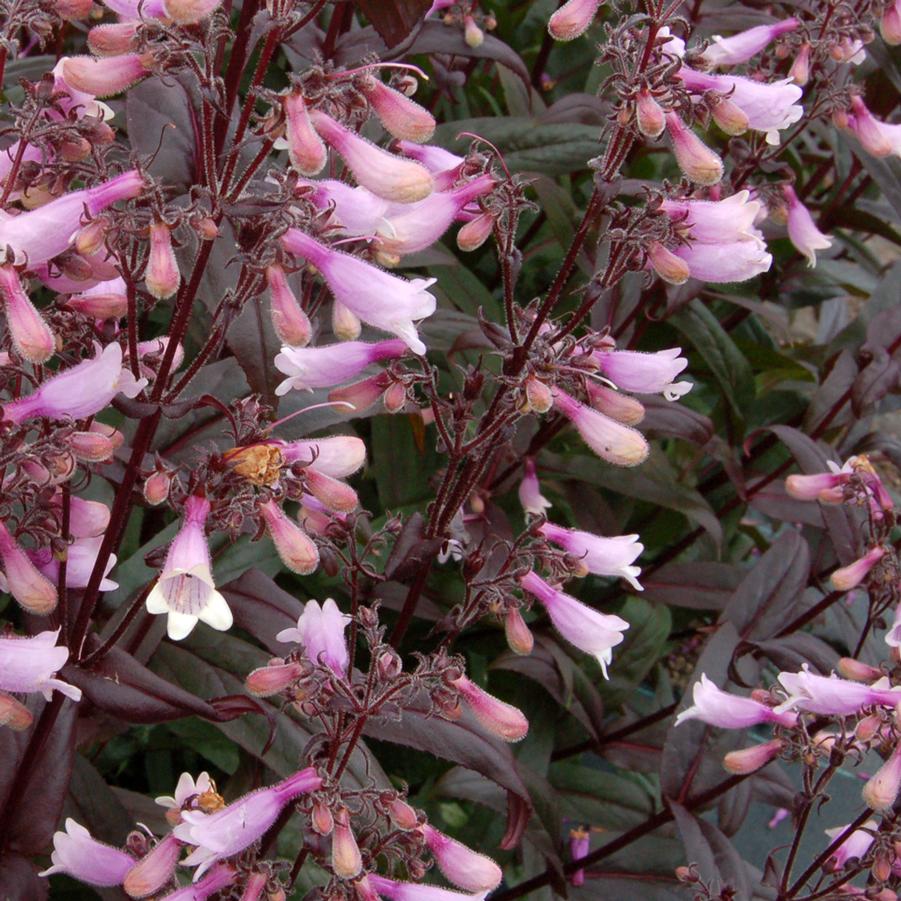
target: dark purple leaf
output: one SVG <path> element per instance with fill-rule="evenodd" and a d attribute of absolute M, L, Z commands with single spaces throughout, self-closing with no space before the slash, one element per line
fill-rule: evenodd
<path fill-rule="evenodd" d="M 424 520 L 423 515 L 417 512 L 411 515 L 406 521 L 385 564 L 385 574 L 389 579 L 402 582 L 414 576 L 428 560 L 434 559 L 444 541 L 439 538 L 426 539 L 423 534 Z"/>
<path fill-rule="evenodd" d="M 292 595 L 283 590 L 266 574 L 256 569 L 250 569 L 238 578 L 224 585 L 221 590 L 233 612 L 235 624 L 255 637 L 274 654 L 283 654 L 287 647 L 275 638 L 276 634 L 284 629 L 295 627 L 304 606 Z"/>
<path fill-rule="evenodd" d="M 781 670 L 799 671 L 805 663 L 809 663 L 823 674 L 828 674 L 834 670 L 839 655 L 832 647 L 812 634 L 800 632 L 787 636 L 754 643 L 756 648 Z"/>
<path fill-rule="evenodd" d="M 640 428 L 651 437 L 671 437 L 680 438 L 699 446 L 705 446 L 714 434 L 713 424 L 709 418 L 679 403 L 673 403 L 657 397 L 643 397 L 642 402 L 646 410 L 646 414 Z"/>
<path fill-rule="evenodd" d="M 743 574 L 740 568 L 731 564 L 715 562 L 694 562 L 690 563 L 671 563 L 641 579 L 645 590 L 643 596 L 647 599 L 675 606 L 704 610 L 719 610 L 724 608 L 730 597 L 741 581 Z"/>
<path fill-rule="evenodd" d="M 809 432 L 820 426 L 835 406 L 839 406 L 846 396 L 850 397 L 850 392 L 857 376 L 859 369 L 853 354 L 848 351 L 842 351 L 829 373 L 814 393 L 806 412 L 804 422 L 804 429 Z M 852 412 L 849 405 L 845 404 L 828 424 L 830 428 L 846 425 L 852 419 Z"/>
<path fill-rule="evenodd" d="M 431 5 L 431 0 L 355 0 L 355 4 L 369 20 L 374 28 L 383 39 L 389 49 L 399 44 L 410 35 L 419 23 L 423 20 Z"/>
<path fill-rule="evenodd" d="M 881 347 L 874 355 L 872 360 L 860 371 L 852 386 L 851 400 L 852 408 L 856 416 L 862 416 L 888 393 L 897 388 L 901 369 L 896 361 Z"/>
<path fill-rule="evenodd" d="M 38 870 L 27 858 L 13 852 L 9 852 L 0 856 L 0 885 L 3 891 L 2 897 L 4 901 L 44 901 L 48 898 L 49 886 L 48 879 L 37 876 Z"/>

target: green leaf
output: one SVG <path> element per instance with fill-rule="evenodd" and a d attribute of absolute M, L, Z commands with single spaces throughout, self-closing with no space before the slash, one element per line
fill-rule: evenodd
<path fill-rule="evenodd" d="M 642 598 L 629 597 L 618 613 L 630 624 L 622 644 L 614 648 L 614 662 L 610 670 L 610 681 L 601 686 L 602 694 L 610 707 L 624 701 L 657 663 L 669 638 L 672 620 L 669 608 L 663 605 L 654 604 Z"/>

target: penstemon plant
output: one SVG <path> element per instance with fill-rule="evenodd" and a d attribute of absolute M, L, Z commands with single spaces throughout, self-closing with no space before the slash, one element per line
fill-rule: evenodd
<path fill-rule="evenodd" d="M 0 478 L 0 898 L 430 901 L 597 898 L 809 901 L 857 896 L 890 901 L 901 891 L 901 548 L 893 500 L 901 458 L 895 418 L 901 378 L 901 122 L 892 124 L 901 85 L 901 0 L 723 4 L 710 0 L 353 0 L 0 0 L 0 75 L 5 101 L 0 139 Z"/>

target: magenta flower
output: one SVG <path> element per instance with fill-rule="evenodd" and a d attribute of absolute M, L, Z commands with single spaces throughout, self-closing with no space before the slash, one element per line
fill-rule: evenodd
<path fill-rule="evenodd" d="M 137 170 L 130 170 L 95 187 L 68 193 L 36 209 L 0 220 L 0 246 L 9 246 L 13 248 L 17 262 L 27 261 L 29 266 L 48 261 L 68 249 L 81 223 L 85 210 L 93 217 L 117 201 L 131 199 L 138 196 L 144 188 L 143 178 Z"/>
<path fill-rule="evenodd" d="M 409 281 L 390 274 L 357 258 L 329 248 L 296 229 L 289 229 L 280 239 L 288 252 L 303 256 L 319 269 L 336 299 L 369 325 L 396 335 L 406 343 L 414 353 L 425 354 L 426 348 L 417 333 L 414 323 L 431 315 L 436 310 L 436 299 L 427 290 L 437 279 L 414 279 Z"/>
<path fill-rule="evenodd" d="M 205 901 L 223 889 L 233 885 L 237 875 L 237 871 L 231 867 L 223 864 L 216 866 L 205 876 L 191 885 L 179 889 L 160 897 L 158 901 Z"/>
<path fill-rule="evenodd" d="M 585 857 L 589 853 L 590 847 L 590 833 L 582 827 L 570 830 L 569 843 L 571 861 L 577 861 Z M 584 884 L 585 876 L 585 872 L 582 868 L 574 872 L 571 876 L 571 884 L 575 886 L 579 886 Z"/>
<path fill-rule="evenodd" d="M 763 207 L 759 200 L 751 199 L 750 192 L 744 189 L 724 199 L 715 201 L 690 198 L 664 200 L 661 207 L 678 226 L 688 240 L 695 243 L 726 244 L 745 240 L 762 241 L 762 234 L 754 227 Z"/>
<path fill-rule="evenodd" d="M 682 348 L 671 348 L 653 353 L 647 353 L 623 350 L 599 351 L 594 354 L 594 358 L 604 374 L 621 390 L 642 394 L 663 394 L 668 401 L 676 400 L 691 390 L 691 383 L 685 381 L 675 382 L 675 378 L 688 366 L 687 358 L 680 356 Z"/>
<path fill-rule="evenodd" d="M 365 464 L 366 448 L 364 441 L 354 436 L 339 435 L 330 437 L 314 439 L 302 439 L 278 444 L 284 462 L 288 464 L 301 463 L 331 477 L 339 479 L 347 477 L 358 471 Z"/>
<path fill-rule="evenodd" d="M 522 740 L 528 732 L 528 721 L 522 712 L 517 708 L 500 700 L 482 689 L 464 675 L 450 683 L 459 693 L 481 725 L 492 734 L 508 742 L 516 742 Z"/>
<path fill-rule="evenodd" d="M 624 578 L 638 591 L 643 590 L 637 579 L 641 572 L 640 567 L 631 565 L 643 551 L 644 547 L 638 540 L 639 536 L 635 534 L 610 537 L 601 537 L 588 532 L 565 528 L 546 521 L 539 529 L 540 533 L 550 541 L 560 546 L 570 555 L 576 558 L 586 571 L 598 575 Z"/>
<path fill-rule="evenodd" d="M 484 891 L 473 894 L 468 894 L 420 883 L 401 882 L 370 873 L 356 884 L 361 897 L 365 901 L 377 901 L 377 895 L 390 900 L 388 901 L 483 901 L 490 892 Z"/>
<path fill-rule="evenodd" d="M 891 689 L 886 685 L 881 685 L 881 680 L 873 685 L 843 679 L 836 676 L 822 676 L 811 673 L 806 664 L 798 673 L 780 672 L 777 679 L 788 694 L 787 699 L 777 707 L 777 711 L 797 710 L 816 714 L 844 716 L 854 714 L 866 706 L 882 706 L 892 708 L 901 700 L 901 687 Z"/>
<path fill-rule="evenodd" d="M 318 566 L 320 557 L 316 544 L 299 525 L 291 520 L 275 500 L 271 499 L 260 504 L 258 508 L 262 520 L 277 552 L 282 562 L 293 572 L 304 575 L 314 572 Z"/>
<path fill-rule="evenodd" d="M 322 179 L 306 182 L 313 190 L 307 197 L 323 211 L 330 210 L 329 224 L 337 228 L 347 235 L 360 236 L 372 236 L 382 227 L 389 210 L 394 206 L 403 207 L 402 203 L 395 205 L 361 186 L 352 186 L 344 182 L 331 179 Z"/>
<path fill-rule="evenodd" d="M 76 539 L 67 546 L 66 585 L 71 588 L 86 588 L 101 547 L 102 536 Z M 53 554 L 50 548 L 45 548 L 31 557 L 40 571 L 52 582 L 56 583 L 58 576 L 60 564 Z M 100 591 L 110 591 L 118 588 L 118 583 L 106 578 L 117 563 L 117 555 L 110 554 L 105 565 L 104 576 L 99 585 Z"/>
<path fill-rule="evenodd" d="M 568 0 L 552 14 L 548 22 L 548 31 L 554 39 L 562 41 L 571 41 L 582 35 L 591 24 L 603 0 Z"/>
<path fill-rule="evenodd" d="M 712 37 L 710 44 L 700 56 L 707 65 L 712 67 L 737 65 L 748 61 L 779 37 L 798 28 L 799 24 L 797 18 L 792 17 L 773 24 L 753 27 L 726 38 L 716 35 Z"/>
<path fill-rule="evenodd" d="M 553 506 L 541 493 L 534 457 L 527 457 L 523 464 L 523 476 L 518 489 L 518 496 L 523 509 L 526 513 L 538 516 L 544 515 L 544 510 Z"/>
<path fill-rule="evenodd" d="M 865 150 L 873 156 L 884 157 L 892 155 L 901 156 L 901 124 L 891 125 L 875 118 L 859 96 L 854 96 L 851 101 L 851 111 L 848 116 L 848 126 Z"/>
<path fill-rule="evenodd" d="M 816 251 L 828 248 L 832 245 L 831 239 L 817 228 L 808 209 L 798 198 L 793 188 L 786 184 L 781 188 L 787 204 L 787 226 L 789 238 L 797 250 L 808 259 L 808 266 L 813 267 L 816 263 Z"/>
<path fill-rule="evenodd" d="M 189 634 L 200 620 L 220 631 L 229 630 L 233 621 L 232 614 L 224 597 L 216 590 L 212 575 L 210 555 L 205 533 L 205 523 L 210 511 L 210 504 L 204 497 L 192 496 L 186 501 L 183 525 L 170 545 L 162 572 L 146 601 L 146 609 L 153 614 L 167 614 L 167 633 L 172 640 L 181 640 Z"/>
<path fill-rule="evenodd" d="M 694 683 L 692 696 L 693 704 L 679 713 L 676 719 L 676 726 L 691 719 L 697 719 L 709 725 L 727 729 L 746 729 L 752 726 L 764 723 L 772 723 L 788 727 L 793 726 L 797 719 L 796 714 L 768 706 L 753 699 L 732 695 L 718 688 L 706 675 L 702 674 L 699 680 Z"/>
<path fill-rule="evenodd" d="M 503 875 L 501 869 L 492 859 L 471 849 L 428 824 L 421 826 L 423 836 L 441 871 L 448 881 L 460 888 L 472 892 L 480 892 L 494 890 L 500 883 Z"/>
<path fill-rule="evenodd" d="M 606 461 L 615 465 L 632 467 L 640 464 L 647 458 L 649 447 L 643 435 L 635 429 L 626 426 L 595 410 L 580 403 L 560 388 L 553 388 L 554 407 L 573 423 L 583 440 L 593 452 Z"/>
<path fill-rule="evenodd" d="M 391 154 L 346 128 L 322 111 L 314 110 L 309 113 L 315 130 L 342 158 L 358 183 L 380 197 L 402 203 L 412 203 L 428 196 L 434 190 L 434 183 L 427 169 L 417 162 Z"/>
<path fill-rule="evenodd" d="M 271 827 L 285 806 L 299 796 L 319 789 L 323 782 L 313 767 L 309 767 L 272 786 L 247 794 L 215 813 L 207 814 L 197 811 L 182 811 L 182 822 L 172 832 L 183 843 L 195 846 L 195 850 L 183 861 L 184 865 L 197 867 L 194 877 L 195 883 L 215 863 L 242 851 L 259 838 Z"/>
<path fill-rule="evenodd" d="M 280 397 L 292 390 L 311 390 L 315 388 L 330 387 L 349 381 L 373 363 L 401 357 L 406 353 L 407 343 L 400 339 L 387 339 L 374 343 L 351 341 L 316 347 L 294 347 L 284 346 L 275 359 L 275 367 L 288 377 L 277 386 L 276 393 Z"/>
<path fill-rule="evenodd" d="M 786 478 L 785 486 L 788 494 L 796 499 L 810 501 L 817 500 L 825 504 L 838 504 L 843 502 L 844 498 L 843 488 L 850 480 L 854 474 L 853 462 L 856 458 L 852 457 L 840 468 L 832 460 L 828 462 L 833 471 L 806 475 L 792 475 Z"/>
<path fill-rule="evenodd" d="M 17 354 L 28 362 L 39 364 L 47 361 L 56 350 L 56 337 L 29 298 L 22 285 L 18 273 L 11 265 L 0 265 L 0 297 L 10 336 Z"/>
<path fill-rule="evenodd" d="M 95 344 L 95 358 L 85 360 L 51 377 L 30 394 L 2 405 L 4 419 L 19 423 L 39 417 L 82 419 L 95 415 L 107 407 L 119 392 L 130 398 L 136 397 L 146 383 L 145 379 L 135 380 L 130 370 L 123 366 L 122 347 L 114 342 L 101 349 Z"/>
<path fill-rule="evenodd" d="M 4 582 L 3 589 L 12 595 L 23 608 L 36 615 L 46 615 L 53 611 L 58 603 L 56 585 L 38 570 L 29 556 L 10 533 L 4 524 L 0 521 L 0 562 L 3 568 Z"/>
<path fill-rule="evenodd" d="M 540 601 L 546 610 L 555 628 L 566 641 L 584 652 L 594 656 L 602 670 L 604 677 L 608 678 L 607 667 L 612 661 L 612 649 L 623 641 L 625 630 L 629 628 L 629 623 L 616 615 L 600 613 L 562 591 L 554 588 L 534 572 L 530 572 L 520 578 L 521 587 Z"/>
<path fill-rule="evenodd" d="M 862 858 L 867 852 L 874 841 L 877 824 L 875 820 L 867 820 L 862 826 L 851 833 L 834 852 L 823 868 L 830 872 L 836 872 L 845 867 L 850 860 Z M 833 841 L 841 836 L 851 824 L 846 825 L 824 830 L 826 835 Z"/>
<path fill-rule="evenodd" d="M 45 877 L 58 873 L 64 873 L 86 884 L 98 887 L 111 887 L 121 885 L 127 873 L 137 861 L 127 853 L 93 839 L 87 829 L 68 817 L 65 822 L 65 831 L 57 831 L 53 837 L 52 866 L 38 874 Z"/>
<path fill-rule="evenodd" d="M 44 631 L 32 637 L 0 637 L 0 690 L 16 693 L 41 692 L 48 702 L 54 689 L 77 703 L 83 694 L 80 689 L 56 678 L 56 673 L 66 664 L 69 654 L 67 647 L 55 645 L 60 633 L 59 628 L 55 631 Z"/>
<path fill-rule="evenodd" d="M 848 565 L 835 570 L 830 577 L 830 581 L 833 587 L 840 591 L 848 591 L 856 587 L 866 578 L 870 571 L 886 554 L 886 549 L 877 545 L 860 558 Z"/>
<path fill-rule="evenodd" d="M 683 65 L 677 74 L 689 91 L 701 94 L 708 91 L 713 91 L 724 95 L 747 116 L 748 128 L 765 133 L 767 144 L 779 145 L 779 131 L 789 127 L 803 117 L 803 108 L 798 102 L 803 94 L 802 89 L 789 78 L 767 83 L 736 75 L 715 75 L 696 71 Z"/>
<path fill-rule="evenodd" d="M 683 173 L 694 183 L 704 186 L 709 186 L 719 183 L 723 174 L 723 163 L 719 156 L 703 143 L 675 112 L 668 112 L 666 116 L 666 124 L 672 143 L 676 161 Z"/>
<path fill-rule="evenodd" d="M 351 620 L 350 616 L 342 613 L 333 599 L 327 598 L 321 606 L 314 600 L 309 600 L 305 605 L 296 627 L 283 630 L 276 635 L 276 640 L 285 643 L 295 643 L 302 646 L 307 657 L 312 661 L 327 666 L 340 678 L 346 677 L 349 661 L 349 654 L 344 632 Z"/>

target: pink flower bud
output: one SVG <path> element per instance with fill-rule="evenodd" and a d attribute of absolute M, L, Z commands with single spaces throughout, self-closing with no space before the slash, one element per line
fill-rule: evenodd
<path fill-rule="evenodd" d="M 854 681 L 866 683 L 871 683 L 882 677 L 883 673 L 879 668 L 868 665 L 853 658 L 841 657 L 836 665 L 840 674 L 846 678 Z"/>
<path fill-rule="evenodd" d="M 809 44 L 805 43 L 800 47 L 798 52 L 789 71 L 789 77 L 799 86 L 804 87 L 808 83 L 810 76 L 810 56 L 811 48 Z"/>
<path fill-rule="evenodd" d="M 76 89 L 97 97 L 108 97 L 121 93 L 151 73 L 148 67 L 149 57 L 134 53 L 126 53 L 119 55 L 96 59 L 89 56 L 76 56 L 67 58 L 62 71 L 66 82 Z"/>
<path fill-rule="evenodd" d="M 276 264 L 266 267 L 266 275 L 270 298 L 270 316 L 276 334 L 283 343 L 290 346 L 304 346 L 310 342 L 312 327 L 309 319 L 301 307 L 288 282 L 283 268 Z"/>
<path fill-rule="evenodd" d="M 168 18 L 180 25 L 189 25 L 198 23 L 213 13 L 221 4 L 222 0 L 163 0 L 163 7 Z"/>
<path fill-rule="evenodd" d="M 893 143 L 890 136 L 885 130 L 885 125 L 873 116 L 860 97 L 854 96 L 851 101 L 853 115 L 849 117 L 849 126 L 863 148 L 871 155 L 877 157 L 886 157 L 893 153 Z"/>
<path fill-rule="evenodd" d="M 397 139 L 421 143 L 428 141 L 433 135 L 436 125 L 434 117 L 425 109 L 398 91 L 386 85 L 376 78 L 366 78 L 362 85 L 362 90 L 385 129 Z"/>
<path fill-rule="evenodd" d="M 246 677 L 245 685 L 249 693 L 257 697 L 267 697 L 281 692 L 302 676 L 303 668 L 300 663 L 294 662 L 266 666 L 255 669 Z"/>
<path fill-rule="evenodd" d="M 385 391 L 392 383 L 390 375 L 384 371 L 363 380 L 340 388 L 331 389 L 327 398 L 334 403 L 339 401 L 351 404 L 355 411 L 363 411 L 367 410 L 380 399 Z"/>
<path fill-rule="evenodd" d="M 333 147 L 344 160 L 358 182 L 376 195 L 401 203 L 412 203 L 423 199 L 432 193 L 434 186 L 431 175 L 421 164 L 389 153 L 349 130 L 330 117 L 315 109 L 310 114 L 315 129 L 329 145 Z"/>
<path fill-rule="evenodd" d="M 752 774 L 780 755 L 785 743 L 782 739 L 773 739 L 773 740 L 747 748 L 727 753 L 723 761 L 724 768 L 731 773 L 745 775 Z"/>
<path fill-rule="evenodd" d="M 128 307 L 127 296 L 124 291 L 124 283 L 121 290 L 117 290 L 120 286 L 118 282 L 101 282 L 96 286 L 80 294 L 71 296 L 66 301 L 66 307 L 96 319 L 118 319 L 127 315 Z"/>
<path fill-rule="evenodd" d="M 518 608 L 512 607 L 507 610 L 504 620 L 505 634 L 508 645 L 513 652 L 520 655 L 528 655 L 532 652 L 534 645 L 534 637 Z"/>
<path fill-rule="evenodd" d="M 144 497 L 148 504 L 155 506 L 163 503 L 168 498 L 171 485 L 171 476 L 166 472 L 162 470 L 158 470 L 148 477 L 144 483 L 143 492 Z"/>
<path fill-rule="evenodd" d="M 738 105 L 727 97 L 721 97 L 715 100 L 711 100 L 710 106 L 712 118 L 724 133 L 731 136 L 740 135 L 746 132 L 749 127 L 749 117 Z"/>
<path fill-rule="evenodd" d="M 401 382 L 394 382 L 384 393 L 382 399 L 385 410 L 389 413 L 393 414 L 401 412 L 407 404 L 407 387 Z"/>
<path fill-rule="evenodd" d="M 640 133 L 647 138 L 655 139 L 661 135 L 665 129 L 666 125 L 664 110 L 651 94 L 646 90 L 642 90 L 638 96 L 635 109 L 637 126 Z"/>
<path fill-rule="evenodd" d="M 261 901 L 269 879 L 267 873 L 255 873 L 250 874 L 248 878 L 241 896 L 241 901 Z M 271 901 L 273 895 L 269 894 L 266 901 Z"/>
<path fill-rule="evenodd" d="M 4 524 L 0 522 L 0 559 L 8 586 L 8 591 L 23 608 L 36 615 L 47 615 L 55 609 L 57 604 L 57 590 L 53 583 L 38 571 L 33 562 L 6 528 Z"/>
<path fill-rule="evenodd" d="M 786 492 L 795 499 L 809 501 L 816 500 L 826 504 L 841 504 L 844 498 L 842 487 L 850 480 L 852 473 L 848 471 L 821 473 L 810 475 L 790 475 L 785 481 Z"/>
<path fill-rule="evenodd" d="M 419 824 L 419 819 L 414 809 L 406 802 L 399 798 L 396 798 L 389 802 L 388 807 L 389 815 L 396 826 L 401 829 L 408 831 L 416 828 Z"/>
<path fill-rule="evenodd" d="M 25 360 L 37 364 L 45 362 L 52 356 L 56 348 L 56 338 L 25 292 L 15 269 L 9 265 L 0 265 L 0 295 L 9 331 L 17 354 Z"/>
<path fill-rule="evenodd" d="M 635 426 L 643 420 L 646 412 L 643 404 L 635 398 L 588 379 L 586 383 L 586 390 L 592 407 L 607 416 L 626 425 Z"/>
<path fill-rule="evenodd" d="M 204 876 L 203 875 L 210 863 L 204 863 L 195 870 L 195 880 L 189 885 L 174 891 L 164 896 L 160 901 L 205 901 L 218 893 L 223 889 L 233 885 L 237 876 L 236 870 L 230 866 L 223 864 L 215 866 Z M 200 849 L 201 853 L 193 852 L 200 858 L 203 854 L 210 855 L 214 852 L 207 849 Z"/>
<path fill-rule="evenodd" d="M 181 853 L 182 843 L 170 834 L 160 840 L 151 851 L 138 862 L 127 874 L 123 882 L 123 887 L 128 895 L 133 898 L 143 898 L 158 893 L 170 883 Z"/>
<path fill-rule="evenodd" d="M 835 570 L 830 577 L 830 582 L 835 589 L 841 591 L 848 591 L 854 588 L 864 580 L 870 571 L 886 553 L 885 547 L 875 546 L 862 557 L 847 566 Z"/>
<path fill-rule="evenodd" d="M 351 512 L 357 508 L 359 501 L 356 491 L 348 485 L 341 481 L 312 468 L 305 471 L 305 489 L 330 510 L 344 513 Z"/>
<path fill-rule="evenodd" d="M 55 10 L 63 19 L 68 21 L 75 20 L 81 20 L 87 18 L 91 12 L 93 7 L 93 0 L 57 0 L 55 6 Z"/>
<path fill-rule="evenodd" d="M 591 24 L 603 0 L 569 0 L 550 16 L 548 24 L 548 31 L 554 39 L 562 41 L 571 41 L 582 35 Z"/>
<path fill-rule="evenodd" d="M 471 48 L 476 48 L 481 46 L 484 41 L 484 34 L 482 30 L 471 15 L 466 15 L 464 18 L 464 39 L 466 44 Z"/>
<path fill-rule="evenodd" d="M 809 267 L 813 267 L 816 263 L 816 251 L 829 248 L 832 243 L 831 239 L 820 231 L 814 222 L 810 212 L 807 208 L 799 199 L 793 188 L 786 183 L 782 188 L 783 195 L 787 204 L 787 228 L 790 240 L 797 250 L 807 258 Z"/>
<path fill-rule="evenodd" d="M 585 443 L 599 456 L 606 461 L 615 465 L 632 467 L 641 463 L 648 457 L 649 447 L 641 433 L 610 418 L 599 412 L 581 404 L 561 389 L 553 389 L 555 407 L 573 423 Z"/>
<path fill-rule="evenodd" d="M 522 740 L 528 732 L 528 722 L 521 711 L 484 691 L 472 682 L 466 676 L 462 676 L 451 683 L 459 692 L 483 727 L 491 733 L 508 742 L 516 742 Z"/>
<path fill-rule="evenodd" d="M 756 26 L 726 38 L 715 35 L 709 47 L 707 47 L 702 55 L 704 61 L 709 67 L 722 66 L 732 66 L 749 61 L 775 39 L 798 28 L 800 22 L 795 18 L 790 18 L 773 24 Z"/>
<path fill-rule="evenodd" d="M 675 254 L 658 241 L 651 241 L 646 248 L 648 262 L 653 270 L 667 283 L 675 285 L 684 284 L 691 275 L 688 263 L 683 259 Z"/>
<path fill-rule="evenodd" d="M 311 825 L 314 831 L 320 835 L 330 835 L 335 827 L 334 819 L 328 805 L 318 800 L 314 802 L 311 814 Z"/>
<path fill-rule="evenodd" d="M 880 22 L 880 32 L 886 44 L 893 46 L 901 45 L 901 0 L 892 0 L 884 9 Z"/>
<path fill-rule="evenodd" d="M 892 751 L 890 756 L 873 777 L 868 780 L 862 791 L 863 802 L 874 811 L 884 811 L 892 808 L 901 789 L 901 743 L 897 743 Z"/>
<path fill-rule="evenodd" d="M 293 572 L 304 575 L 314 572 L 319 562 L 319 551 L 315 544 L 303 530 L 285 514 L 281 507 L 273 499 L 260 504 L 259 510 L 271 539 L 282 562 Z"/>
<path fill-rule="evenodd" d="M 0 726 L 6 726 L 15 731 L 23 731 L 29 728 L 33 721 L 33 716 L 27 708 L 13 697 L 5 692 L 0 691 Z"/>
<path fill-rule="evenodd" d="M 676 113 L 671 112 L 666 114 L 666 121 L 677 163 L 682 171 L 692 182 L 704 186 L 709 186 L 719 183 L 723 174 L 723 163 L 719 156 L 707 147 Z"/>
<path fill-rule="evenodd" d="M 102 218 L 95 218 L 77 231 L 74 243 L 75 250 L 83 256 L 88 257 L 100 250 L 103 246 L 105 241 L 107 222 Z"/>
<path fill-rule="evenodd" d="M 314 176 L 324 168 L 328 157 L 327 149 L 321 137 L 314 128 L 302 94 L 298 92 L 292 92 L 281 98 L 285 117 L 285 135 L 290 161 L 294 169 L 304 176 Z"/>
<path fill-rule="evenodd" d="M 356 341 L 360 336 L 362 329 L 362 324 L 360 319 L 349 307 L 337 300 L 333 300 L 331 315 L 332 330 L 335 336 L 342 341 Z"/>
<path fill-rule="evenodd" d="M 553 406 L 553 396 L 550 388 L 532 375 L 526 380 L 525 387 L 526 400 L 530 409 L 538 413 L 546 413 Z"/>
<path fill-rule="evenodd" d="M 145 275 L 145 286 L 152 296 L 160 300 L 168 298 L 175 294 L 181 281 L 180 273 L 171 240 L 171 231 L 165 223 L 156 222 L 150 226 L 150 250 Z"/>
<path fill-rule="evenodd" d="M 502 871 L 495 862 L 486 856 L 478 853 L 428 824 L 424 824 L 421 829 L 427 844 L 444 876 L 453 884 L 467 891 L 474 892 L 481 892 L 493 890 L 501 883 Z"/>
<path fill-rule="evenodd" d="M 90 463 L 99 463 L 110 459 L 114 451 L 113 443 L 109 438 L 101 434 L 89 431 L 79 431 L 71 434 L 66 442 L 78 460 Z"/>
<path fill-rule="evenodd" d="M 362 869 L 362 857 L 358 846 L 349 823 L 349 817 L 346 808 L 341 808 L 336 814 L 334 820 L 334 829 L 332 835 L 332 852 L 331 865 L 338 878 L 351 879 L 359 875 Z"/>
<path fill-rule="evenodd" d="M 139 25 L 138 21 L 124 21 L 122 22 L 98 25 L 91 28 L 87 38 L 89 50 L 97 56 L 103 57 L 116 56 L 128 53 L 134 49 L 136 32 Z"/>
<path fill-rule="evenodd" d="M 468 252 L 473 251 L 481 247 L 492 234 L 495 220 L 492 214 L 485 212 L 477 215 L 458 230 L 456 239 L 457 245 L 461 251 Z"/>

